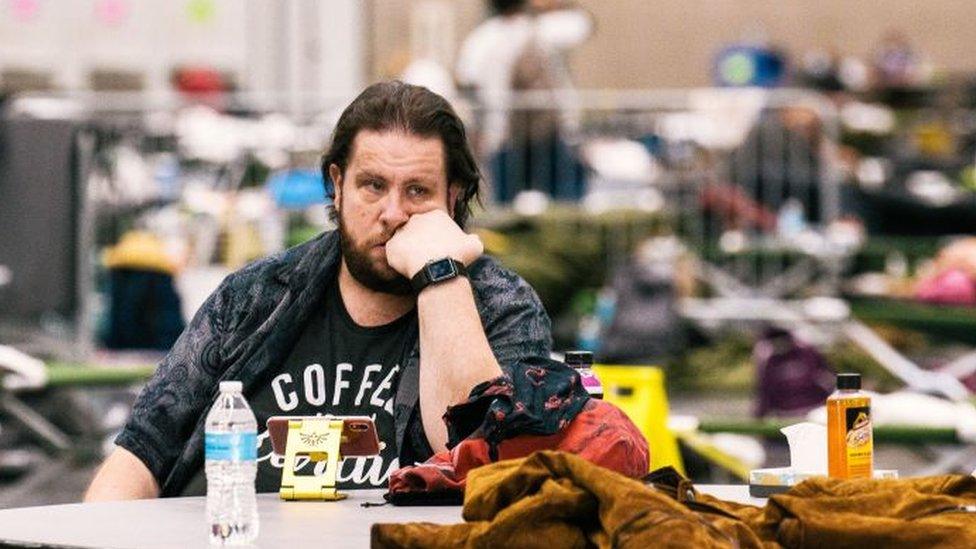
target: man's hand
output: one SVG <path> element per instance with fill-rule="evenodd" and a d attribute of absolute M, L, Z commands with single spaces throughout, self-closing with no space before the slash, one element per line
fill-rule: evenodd
<path fill-rule="evenodd" d="M 432 211 L 413 215 L 394 235 L 386 244 L 387 261 L 393 269 L 408 278 L 412 277 L 423 268 L 428 261 L 451 257 L 467 266 L 479 257 L 485 251 L 479 236 L 465 233 L 444 210 Z"/>

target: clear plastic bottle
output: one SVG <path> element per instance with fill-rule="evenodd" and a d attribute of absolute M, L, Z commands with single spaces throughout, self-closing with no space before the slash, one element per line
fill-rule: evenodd
<path fill-rule="evenodd" d="M 258 536 L 259 526 L 255 492 L 257 423 L 254 415 L 242 394 L 242 384 L 238 381 L 222 381 L 219 386 L 220 392 L 206 419 L 205 444 L 205 469 L 207 480 L 207 503 L 206 507 L 210 542 L 217 545 L 240 545 L 252 542 Z"/>

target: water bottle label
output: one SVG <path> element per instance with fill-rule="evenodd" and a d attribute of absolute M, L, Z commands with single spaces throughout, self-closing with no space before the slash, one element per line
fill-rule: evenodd
<path fill-rule="evenodd" d="M 206 433 L 205 438 L 205 459 L 209 460 L 238 462 L 256 460 L 257 441 L 255 432 L 243 433 Z"/>

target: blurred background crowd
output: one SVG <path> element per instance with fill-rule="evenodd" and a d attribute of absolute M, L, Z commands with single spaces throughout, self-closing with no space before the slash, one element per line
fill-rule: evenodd
<path fill-rule="evenodd" d="M 683 467 L 697 481 L 741 480 L 751 467 L 786 464 L 776 429 L 787 419 L 820 414 L 836 371 L 860 371 L 876 398 L 880 466 L 915 474 L 974 469 L 976 433 L 976 201 L 976 43 L 969 38 L 976 5 L 958 0 L 885 1 L 545 0 L 1 0 L 0 19 L 0 508 L 76 500 L 128 413 L 136 392 L 205 298 L 232 270 L 330 229 L 319 159 L 340 111 L 366 84 L 391 77 L 426 86 L 450 99 L 465 120 L 484 175 L 485 199 L 472 220 L 488 251 L 535 286 L 552 318 L 555 351 L 588 350 L 603 364 L 657 365 L 662 369 Z"/>

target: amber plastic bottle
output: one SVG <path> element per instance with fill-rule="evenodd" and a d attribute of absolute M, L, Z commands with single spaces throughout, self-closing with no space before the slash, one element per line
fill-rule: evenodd
<path fill-rule="evenodd" d="M 873 474 L 873 428 L 871 418 L 870 397 L 861 390 L 861 379 L 859 374 L 843 373 L 837 375 L 837 389 L 827 400 L 828 456 L 828 473 L 831 478 L 871 478 Z"/>

